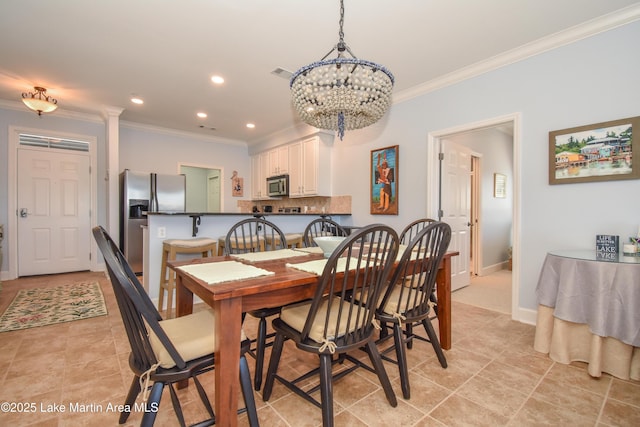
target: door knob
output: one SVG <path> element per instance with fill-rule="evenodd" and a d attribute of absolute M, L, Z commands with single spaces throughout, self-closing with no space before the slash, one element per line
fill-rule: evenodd
<path fill-rule="evenodd" d="M 19 214 L 21 218 L 26 218 L 28 216 L 28 212 L 27 208 L 21 208 Z"/>

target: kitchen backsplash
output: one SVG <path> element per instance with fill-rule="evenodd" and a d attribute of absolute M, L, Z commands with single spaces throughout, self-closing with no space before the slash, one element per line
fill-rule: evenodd
<path fill-rule="evenodd" d="M 310 213 L 347 214 L 351 214 L 351 196 L 336 196 L 332 197 L 318 197 L 296 198 L 286 198 L 275 200 L 263 200 L 259 201 L 243 200 L 238 200 L 238 207 L 240 212 L 245 213 L 252 213 L 255 206 L 259 212 L 265 212 L 265 207 L 270 205 L 272 213 L 295 213 L 299 210 L 300 213 Z"/>

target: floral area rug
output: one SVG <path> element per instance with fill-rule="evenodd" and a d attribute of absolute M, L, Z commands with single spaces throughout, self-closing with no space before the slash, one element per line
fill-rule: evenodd
<path fill-rule="evenodd" d="M 19 291 L 14 299 L 5 312 L 0 317 L 0 332 L 10 331 L 43 326 L 106 315 L 107 311 L 103 295 L 99 283 L 81 283 L 42 288 L 37 288 Z"/>

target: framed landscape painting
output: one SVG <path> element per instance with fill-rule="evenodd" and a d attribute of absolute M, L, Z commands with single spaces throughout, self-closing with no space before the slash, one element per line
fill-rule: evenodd
<path fill-rule="evenodd" d="M 633 154 L 640 154 L 640 143 L 637 138 L 633 139 L 633 131 L 640 132 L 640 116 L 549 132 L 549 184 L 560 184 L 631 179 L 640 179 L 640 159 L 633 163 Z"/>
<path fill-rule="evenodd" d="M 371 171 L 370 178 L 371 182 L 370 199 L 370 210 L 371 214 L 393 215 L 398 215 L 398 154 L 399 147 L 396 145 L 371 151 Z"/>

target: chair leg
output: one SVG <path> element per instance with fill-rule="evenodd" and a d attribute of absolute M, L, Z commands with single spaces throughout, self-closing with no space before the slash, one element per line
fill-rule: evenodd
<path fill-rule="evenodd" d="M 196 376 L 192 376 L 193 380 L 200 398 L 208 413 L 211 420 L 212 424 L 215 423 L 215 414 L 205 390 L 201 383 Z"/>
<path fill-rule="evenodd" d="M 139 379 L 139 377 L 134 375 L 130 388 L 125 400 L 124 406 L 125 410 L 121 414 L 119 420 L 119 424 L 124 424 L 128 418 L 131 412 L 131 408 L 132 408 L 137 397 L 141 390 Z"/>
<path fill-rule="evenodd" d="M 396 354 L 396 358 L 399 370 L 402 391 L 404 399 L 410 399 L 410 385 L 409 381 L 407 360 L 405 346 L 405 341 L 403 335 L 402 326 L 398 323 L 394 323 L 394 343 Z"/>
<path fill-rule="evenodd" d="M 256 342 L 256 355 L 255 366 L 254 389 L 259 392 L 262 382 L 264 359 L 267 332 L 266 331 L 267 327 L 267 323 L 265 317 L 261 317 L 259 321 L 258 328 L 258 332 Z"/>
<path fill-rule="evenodd" d="M 323 427 L 334 427 L 333 410 L 333 400 L 332 377 L 332 355 L 328 354 L 320 354 L 320 381 L 321 401 L 322 413 Z"/>
<path fill-rule="evenodd" d="M 406 335 L 408 338 L 406 346 L 407 349 L 412 349 L 413 339 L 412 340 L 413 332 L 413 324 L 411 323 L 407 323 L 406 326 Z"/>
<path fill-rule="evenodd" d="M 423 319 L 422 322 L 423 325 L 436 354 L 440 363 L 443 368 L 447 368 L 447 362 L 445 356 L 443 352 L 437 336 L 433 327 L 429 319 Z"/>
<path fill-rule="evenodd" d="M 385 369 L 384 368 L 380 354 L 374 341 L 370 340 L 366 346 L 369 357 L 374 367 L 380 382 L 385 392 L 386 397 L 388 401 L 392 407 L 397 407 L 397 400 L 389 379 Z"/>
<path fill-rule="evenodd" d="M 160 382 L 155 382 L 149 395 L 146 408 L 140 425 L 142 427 L 152 427 L 155 421 L 157 410 L 159 407 L 163 389 L 164 388 L 164 384 Z"/>
<path fill-rule="evenodd" d="M 173 407 L 179 423 L 181 427 L 186 427 L 185 421 L 180 402 L 176 392 L 172 384 L 169 384 L 169 389 Z"/>
<path fill-rule="evenodd" d="M 255 400 L 251 384 L 250 372 L 246 358 L 243 354 L 240 358 L 240 380 L 241 388 L 249 421 L 250 427 L 259 426 Z"/>
<path fill-rule="evenodd" d="M 284 343 L 285 339 L 284 335 L 277 333 L 275 337 L 274 343 L 272 349 L 270 360 L 264 385 L 263 390 L 263 400 L 268 401 L 270 397 L 275 379 Z"/>

